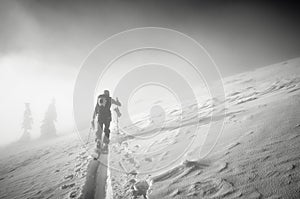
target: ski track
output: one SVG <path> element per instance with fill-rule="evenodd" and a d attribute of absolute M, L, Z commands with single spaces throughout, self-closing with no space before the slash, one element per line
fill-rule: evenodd
<path fill-rule="evenodd" d="M 155 199 L 162 198 L 282 198 L 282 193 L 291 198 L 297 198 L 300 180 L 300 161 L 299 154 L 300 130 L 296 115 L 275 122 L 276 118 L 269 116 L 275 113 L 279 115 L 287 110 L 292 114 L 295 107 L 299 107 L 300 84 L 299 67 L 300 59 L 290 61 L 259 69 L 251 73 L 244 73 L 225 79 L 226 98 L 223 102 L 216 98 L 204 100 L 203 104 L 199 107 L 193 104 L 187 106 L 189 117 L 183 119 L 179 126 L 176 119 L 181 114 L 179 110 L 170 110 L 169 113 L 174 117 L 166 123 L 160 134 L 152 137 L 147 141 L 135 140 L 134 136 L 119 135 L 112 139 L 109 158 L 109 178 L 110 194 L 114 199 L 139 198 L 147 197 Z M 92 161 L 89 151 L 83 146 L 81 142 L 73 137 L 68 137 L 45 143 L 20 151 L 16 150 L 8 154 L 1 154 L 0 171 L 0 186 L 5 188 L 0 194 L 0 198 L 6 199 L 21 198 L 82 198 L 82 191 L 88 175 L 88 166 Z M 200 146 L 192 146 L 186 156 L 181 157 L 172 165 L 157 171 L 155 169 L 175 159 L 178 144 L 187 142 L 193 137 L 198 137 L 188 128 L 200 124 L 204 127 L 212 121 L 216 122 L 225 117 L 225 123 L 231 131 L 227 131 L 228 137 L 216 145 L 217 149 L 204 159 L 196 159 Z M 214 118 L 210 117 L 214 108 L 219 114 Z M 263 124 L 263 121 L 275 125 L 278 129 Z M 150 135 L 156 131 L 151 129 L 144 134 Z M 180 135 L 177 130 L 179 128 L 186 128 Z M 237 136 L 238 129 L 243 129 L 243 133 Z M 290 70 L 298 72 L 291 74 L 284 74 Z M 89 150 L 95 146 L 91 140 Z M 282 65 L 289 68 L 282 71 Z M 221 105 L 227 104 L 225 108 Z"/>
<path fill-rule="evenodd" d="M 143 198 L 143 194 L 136 194 L 136 190 L 133 186 L 139 181 L 146 181 L 149 187 L 144 193 L 150 198 L 243 198 L 272 198 L 281 197 L 280 192 L 273 190 L 272 186 L 280 186 L 274 178 L 283 176 L 287 176 L 288 180 L 280 180 L 280 183 L 287 184 L 297 184 L 300 179 L 299 175 L 295 175 L 297 168 L 299 168 L 299 159 L 296 153 L 300 150 L 296 143 L 300 141 L 299 133 L 286 135 L 281 135 L 268 137 L 258 138 L 258 134 L 255 129 L 249 129 L 245 127 L 246 132 L 230 142 L 222 146 L 222 149 L 214 152 L 213 155 L 205 159 L 194 161 L 187 160 L 179 163 L 171 169 L 159 171 L 162 174 L 152 176 L 146 173 L 140 172 L 144 165 L 137 165 L 132 162 L 140 162 L 145 164 L 158 165 L 164 161 L 168 161 L 173 157 L 168 150 L 160 153 L 150 153 L 160 148 L 168 147 L 182 140 L 178 139 L 174 143 L 167 133 L 158 139 L 152 139 L 150 144 L 144 145 L 139 143 L 139 149 L 144 149 L 145 153 L 145 157 L 140 160 L 133 160 L 140 157 L 134 153 L 137 151 L 130 151 L 129 146 L 135 143 L 135 139 L 129 140 L 125 145 L 118 143 L 128 152 L 124 153 L 117 150 L 117 146 L 112 146 L 116 149 L 112 156 L 116 155 L 115 159 L 121 159 L 121 172 L 112 173 L 112 185 L 114 198 Z M 260 75 L 257 80 L 254 76 L 245 80 L 242 73 L 239 79 L 237 78 L 226 81 L 225 87 L 232 91 L 227 94 L 225 102 L 220 102 L 216 98 L 217 104 L 212 100 L 208 100 L 197 110 L 196 105 L 192 106 L 194 111 L 198 111 L 199 116 L 191 115 L 189 119 L 201 118 L 198 122 L 206 124 L 213 107 L 218 108 L 218 105 L 225 103 L 229 106 L 224 109 L 227 113 L 219 118 L 225 117 L 225 124 L 230 126 L 239 125 L 253 121 L 264 111 L 270 109 L 277 99 L 293 98 L 295 96 L 299 95 L 300 77 L 294 74 L 285 75 L 283 79 L 275 75 L 266 81 Z M 293 142 L 292 147 L 287 150 L 283 140 L 288 140 Z M 170 128 L 166 123 L 164 130 L 171 131 L 179 127 L 170 124 Z M 183 126 L 195 125 L 186 118 L 184 121 Z M 190 149 L 195 152 L 189 154 L 196 154 L 199 147 Z M 269 184 L 266 192 L 260 188 Z M 244 179 L 237 181 L 236 176 L 243 176 Z M 176 115 L 179 110 L 174 110 L 169 113 Z M 296 131 L 299 127 L 299 123 L 295 125 Z M 186 136 L 192 132 L 186 131 Z M 251 146 L 257 140 L 255 147 Z M 254 186 L 255 183 L 262 187 Z M 177 133 L 175 138 L 180 137 Z M 234 86 L 236 89 L 229 89 Z M 289 151 L 290 155 L 285 156 Z M 263 80 L 263 84 L 258 82 Z M 264 141 L 264 144 L 258 144 Z M 217 155 L 222 153 L 221 157 Z M 273 193 L 269 192 L 272 189 Z"/>

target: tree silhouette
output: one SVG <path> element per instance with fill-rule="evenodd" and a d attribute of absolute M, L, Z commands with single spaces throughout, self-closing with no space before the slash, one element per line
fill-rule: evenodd
<path fill-rule="evenodd" d="M 49 106 L 45 115 L 45 117 L 43 121 L 42 120 L 41 131 L 41 138 L 49 138 L 54 137 L 58 134 L 56 134 L 56 130 L 55 123 L 57 119 L 57 116 L 55 104 L 55 100 L 53 99 Z"/>
<path fill-rule="evenodd" d="M 25 108 L 22 126 L 23 131 L 23 135 L 21 136 L 20 141 L 24 142 L 25 141 L 29 141 L 30 139 L 30 131 L 32 128 L 33 120 L 30 108 L 30 103 L 25 103 Z"/>

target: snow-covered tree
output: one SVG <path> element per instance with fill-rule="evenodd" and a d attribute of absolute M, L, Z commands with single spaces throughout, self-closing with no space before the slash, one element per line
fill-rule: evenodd
<path fill-rule="evenodd" d="M 24 114 L 23 121 L 22 125 L 23 133 L 20 139 L 20 141 L 29 141 L 30 139 L 30 132 L 32 128 L 33 120 L 30 107 L 30 103 L 25 103 L 25 109 Z"/>
<path fill-rule="evenodd" d="M 55 122 L 57 121 L 57 114 L 55 104 L 55 100 L 53 99 L 49 106 L 45 115 L 45 117 L 43 121 L 42 120 L 41 131 L 41 138 L 49 138 L 54 137 L 57 135 L 56 132 Z"/>

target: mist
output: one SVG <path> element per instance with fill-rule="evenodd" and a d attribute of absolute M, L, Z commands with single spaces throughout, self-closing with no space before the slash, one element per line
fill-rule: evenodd
<path fill-rule="evenodd" d="M 58 118 L 57 128 L 60 134 L 73 132 L 74 127 L 72 97 L 74 84 L 82 62 L 93 47 L 110 36 L 119 32 L 133 28 L 150 26 L 170 28 L 184 33 L 194 38 L 206 48 L 218 65 L 223 77 L 250 70 L 300 56 L 300 42 L 298 38 L 300 34 L 299 19 L 296 6 L 277 2 L 272 4 L 268 1 L 213 1 L 209 2 L 182 1 L 71 1 L 0 1 L 0 22 L 1 26 L 0 37 L 0 52 L 1 124 L 0 122 L 1 136 L 0 145 L 9 143 L 19 138 L 22 133 L 21 126 L 25 102 L 31 103 L 34 121 L 32 135 L 35 139 L 39 136 L 40 124 L 49 103 L 55 97 L 57 106 Z"/>

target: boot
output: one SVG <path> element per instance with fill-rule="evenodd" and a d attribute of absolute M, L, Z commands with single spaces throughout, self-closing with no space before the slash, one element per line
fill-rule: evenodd
<path fill-rule="evenodd" d="M 102 146 L 101 140 L 97 139 L 96 140 L 96 148 L 101 149 L 101 144 Z"/>

